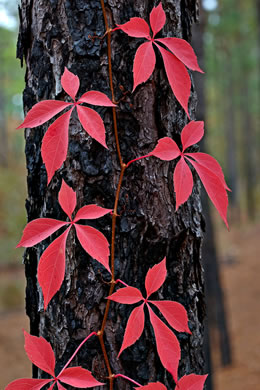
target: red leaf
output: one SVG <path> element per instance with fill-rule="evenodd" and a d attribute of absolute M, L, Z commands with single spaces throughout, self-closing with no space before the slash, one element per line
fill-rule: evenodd
<path fill-rule="evenodd" d="M 42 389 L 43 386 L 54 380 L 52 379 L 30 379 L 24 378 L 22 379 L 18 379 L 10 383 L 5 389 L 6 390 L 38 390 Z"/>
<path fill-rule="evenodd" d="M 134 17 L 124 24 L 116 26 L 123 31 L 128 35 L 132 37 L 142 38 L 150 38 L 150 30 L 149 26 L 144 19 L 138 17 Z"/>
<path fill-rule="evenodd" d="M 169 371 L 173 377 L 174 381 L 177 382 L 178 376 L 178 366 L 181 354 L 179 342 L 174 334 L 154 313 L 147 304 L 148 308 L 150 317 L 152 325 L 154 330 L 158 354 L 160 358 L 161 362 L 165 369 Z"/>
<path fill-rule="evenodd" d="M 79 119 L 83 127 L 88 134 L 103 146 L 106 148 L 108 148 L 106 144 L 105 137 L 105 129 L 103 121 L 100 116 L 97 112 L 89 108 L 77 105 L 77 110 Z"/>
<path fill-rule="evenodd" d="M 63 163 L 66 159 L 68 147 L 68 132 L 70 119 L 73 108 L 62 115 L 52 123 L 43 137 L 41 150 L 42 158 L 46 168 L 48 177 L 48 184 L 49 184 L 55 172 L 61 167 Z"/>
<path fill-rule="evenodd" d="M 138 289 L 134 287 L 128 286 L 129 287 L 122 288 L 117 291 L 113 294 L 106 298 L 122 304 L 132 304 L 137 303 L 144 299 L 141 293 Z"/>
<path fill-rule="evenodd" d="M 174 171 L 174 188 L 176 195 L 176 211 L 177 211 L 180 205 L 186 202 L 189 197 L 191 194 L 193 186 L 193 177 L 190 169 L 185 161 L 183 157 L 181 157 L 181 158 L 177 164 Z"/>
<path fill-rule="evenodd" d="M 160 311 L 172 328 L 173 328 L 179 332 L 186 332 L 190 334 L 191 334 L 191 332 L 188 326 L 188 318 L 187 313 L 184 307 L 180 303 L 172 301 L 149 301 L 149 303 L 151 303 L 155 305 Z"/>
<path fill-rule="evenodd" d="M 167 390 L 167 389 L 162 383 L 158 382 L 154 383 L 149 383 L 148 385 L 137 387 L 136 386 L 135 390 L 143 389 L 146 390 Z"/>
<path fill-rule="evenodd" d="M 70 220 L 73 212 L 76 206 L 76 193 L 72 188 L 68 186 L 64 180 L 62 180 L 62 184 L 59 193 L 58 197 L 59 203 L 64 212 L 69 216 Z"/>
<path fill-rule="evenodd" d="M 197 153 L 185 153 L 185 156 L 190 157 L 191 157 L 201 165 L 202 165 L 213 173 L 220 179 L 222 183 L 224 188 L 229 191 L 231 191 L 229 187 L 227 185 L 225 181 L 224 175 L 221 167 L 217 160 L 212 157 L 212 156 L 205 153 L 201 153 L 199 152 Z"/>
<path fill-rule="evenodd" d="M 164 138 L 159 139 L 158 143 L 153 151 L 148 154 L 159 158 L 162 160 L 169 161 L 174 159 L 178 157 L 181 153 L 176 143 L 172 139 L 168 137 L 164 137 Z"/>
<path fill-rule="evenodd" d="M 109 248 L 109 244 L 105 236 L 101 232 L 94 228 L 89 226 L 85 226 L 77 224 L 75 224 L 76 232 L 77 232 L 77 236 L 81 244 L 84 249 L 91 257 L 95 259 L 99 262 L 106 268 L 109 273 L 111 272 L 109 265 L 109 255 L 110 253 Z"/>
<path fill-rule="evenodd" d="M 74 100 L 79 88 L 80 84 L 80 82 L 78 76 L 77 76 L 71 72 L 65 67 L 64 72 L 61 78 L 61 84 L 66 93 Z"/>
<path fill-rule="evenodd" d="M 43 337 L 39 337 L 33 336 L 28 333 L 24 330 L 25 343 L 24 347 L 28 357 L 32 363 L 38 367 L 42 370 L 48 373 L 52 376 L 55 376 L 54 369 L 55 371 L 55 358 L 54 353 L 51 346 L 49 342 L 46 341 Z"/>
<path fill-rule="evenodd" d="M 166 256 L 161 262 L 155 265 L 151 268 L 148 271 L 145 280 L 145 286 L 147 294 L 147 298 L 161 287 L 165 280 L 167 274 L 166 265 Z"/>
<path fill-rule="evenodd" d="M 83 102 L 86 103 L 94 105 L 112 107 L 116 107 L 116 105 L 112 103 L 112 102 L 105 94 L 98 91 L 89 91 L 87 92 L 81 96 L 78 102 L 81 103 Z"/>
<path fill-rule="evenodd" d="M 178 385 L 178 389 L 181 390 L 203 390 L 204 384 L 207 377 L 207 375 L 201 375 L 189 374 L 191 375 L 184 376 L 179 380 Z"/>
<path fill-rule="evenodd" d="M 63 102 L 64 101 L 48 100 L 44 100 L 34 105 L 31 110 L 29 110 L 24 121 L 17 129 L 22 128 L 31 128 L 39 126 L 46 122 L 61 111 L 69 106 L 71 106 L 71 103 Z"/>
<path fill-rule="evenodd" d="M 58 380 L 57 382 L 58 390 L 67 390 Z"/>
<path fill-rule="evenodd" d="M 182 62 L 177 59 L 173 54 L 156 44 L 162 55 L 167 76 L 172 90 L 176 98 L 181 105 L 184 109 L 188 117 L 189 117 L 188 107 L 188 103 L 190 94 L 191 84 L 190 78 L 186 68 L 185 67 Z"/>
<path fill-rule="evenodd" d="M 84 388 L 82 387 L 87 388 L 104 385 L 104 383 L 99 382 L 92 376 L 91 372 L 81 367 L 72 367 L 65 369 L 58 377 L 58 379 L 65 383 L 75 387 Z"/>
<path fill-rule="evenodd" d="M 182 63 L 190 69 L 193 70 L 203 73 L 204 73 L 200 68 L 197 61 L 197 58 L 193 49 L 189 43 L 183 39 L 177 38 L 163 38 L 161 39 L 156 39 L 156 41 L 161 43 L 165 45 Z"/>
<path fill-rule="evenodd" d="M 204 134 L 204 122 L 202 121 L 191 121 L 184 127 L 181 134 L 181 138 L 183 149 L 183 151 L 189 147 L 190 146 L 199 142 L 203 136 Z"/>
<path fill-rule="evenodd" d="M 122 345 L 119 353 L 118 355 L 118 359 L 119 357 L 123 351 L 125 349 L 134 344 L 140 337 L 143 331 L 144 327 L 144 304 L 143 304 L 133 309 L 133 310 L 130 315 L 127 324 Z"/>
<path fill-rule="evenodd" d="M 152 42 L 146 42 L 141 45 L 138 48 L 135 55 L 134 64 L 133 69 L 134 81 L 133 92 L 140 83 L 146 82 L 153 72 L 155 66 L 156 60 L 156 59 L 153 47 Z"/>
<path fill-rule="evenodd" d="M 113 211 L 112 209 L 108 209 L 98 206 L 94 204 L 90 204 L 92 205 L 87 205 L 82 207 L 77 213 L 75 217 L 74 222 L 76 222 L 80 220 L 81 219 L 96 219 L 102 217 L 107 214 Z"/>
<path fill-rule="evenodd" d="M 227 227 L 228 228 L 227 216 L 228 198 L 226 191 L 223 185 L 223 180 L 210 170 L 203 165 L 193 160 L 189 159 L 189 162 L 193 165 L 199 176 L 202 182 L 209 197 L 216 208 Z"/>
<path fill-rule="evenodd" d="M 166 16 L 161 3 L 158 6 L 153 8 L 150 14 L 150 23 L 153 33 L 153 37 L 162 29 L 166 21 Z"/>
<path fill-rule="evenodd" d="M 65 272 L 65 261 L 66 241 L 70 228 L 70 226 L 64 233 L 52 242 L 44 252 L 40 259 L 38 267 L 38 281 L 42 290 L 44 299 L 44 309 L 46 309 L 50 301 L 56 293 L 60 288 L 64 278 Z"/>
<path fill-rule="evenodd" d="M 48 237 L 59 229 L 63 226 L 67 226 L 68 222 L 65 222 L 54 219 L 46 218 L 39 218 L 28 223 L 25 228 L 21 239 L 17 246 L 17 247 L 31 247 L 35 245 Z"/>

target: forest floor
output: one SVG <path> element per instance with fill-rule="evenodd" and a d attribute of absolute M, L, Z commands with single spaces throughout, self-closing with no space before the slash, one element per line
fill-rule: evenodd
<path fill-rule="evenodd" d="M 255 390 L 260 382 L 260 334 L 257 330 L 260 319 L 260 283 L 259 279 L 260 271 L 260 224 L 254 225 L 245 224 L 231 228 L 230 234 L 222 229 L 218 231 L 217 237 L 219 245 L 219 253 L 222 282 L 226 299 L 226 304 L 231 337 L 233 361 L 231 366 L 223 368 L 219 363 L 217 353 L 215 357 L 214 372 L 215 390 Z M 31 377 L 31 366 L 24 351 L 24 341 L 22 329 L 28 330 L 28 321 L 23 309 L 24 305 L 23 293 L 25 284 L 24 279 L 23 267 L 5 267 L 0 268 L 0 365 L 1 369 L 0 382 L 0 390 L 4 388 L 9 382 L 20 377 Z"/>

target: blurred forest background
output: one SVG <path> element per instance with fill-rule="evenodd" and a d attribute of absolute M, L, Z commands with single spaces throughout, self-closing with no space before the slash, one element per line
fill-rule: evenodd
<path fill-rule="evenodd" d="M 206 72 L 205 76 L 195 76 L 198 99 L 197 119 L 204 119 L 206 123 L 206 144 L 202 147 L 217 159 L 223 167 L 228 185 L 231 186 L 229 216 L 231 232 L 227 233 L 224 226 L 211 208 L 206 218 L 210 227 L 208 239 L 209 249 L 205 247 L 205 263 L 209 309 L 208 334 L 210 342 L 211 354 L 206 351 L 211 377 L 207 385 L 207 390 L 256 390 L 260 381 L 260 336 L 255 327 L 260 319 L 259 301 L 260 285 L 257 279 L 260 272 L 259 256 L 260 244 L 260 169 L 259 145 L 260 141 L 260 114 L 259 110 L 260 96 L 260 0 L 203 0 L 201 6 L 201 24 L 194 28 L 193 45 L 199 58 L 199 63 Z M 17 0 L 0 0 L 0 220 L 0 364 L 1 370 L 0 389 L 12 380 L 32 374 L 30 364 L 24 352 L 22 328 L 28 329 L 28 322 L 24 310 L 24 271 L 22 263 L 22 250 L 14 249 L 26 223 L 25 203 L 26 193 L 26 174 L 23 131 L 15 129 L 23 118 L 22 103 L 22 93 L 24 86 L 24 71 L 15 57 L 18 28 Z"/>

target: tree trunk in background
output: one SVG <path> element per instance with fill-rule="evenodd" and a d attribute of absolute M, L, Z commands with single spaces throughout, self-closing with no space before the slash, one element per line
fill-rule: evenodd
<path fill-rule="evenodd" d="M 204 310 L 201 259 L 201 207 L 198 183 L 196 181 L 191 199 L 176 213 L 172 179 L 174 165 L 152 158 L 132 165 L 126 172 L 119 203 L 119 214 L 116 233 L 116 277 L 143 290 L 145 276 L 149 267 L 158 262 L 166 255 L 168 276 L 159 296 L 163 299 L 177 300 L 185 306 L 188 311 L 192 336 L 179 334 L 182 351 L 182 358 L 179 374 L 202 373 L 204 364 L 202 351 Z M 105 32 L 100 1 L 40 1 L 22 0 L 20 33 L 18 44 L 18 56 L 26 58 L 26 87 L 24 93 L 24 105 L 26 113 L 36 102 L 46 99 L 62 99 L 67 98 L 60 85 L 60 78 L 65 66 L 80 77 L 81 85 L 79 94 L 94 89 L 110 95 L 107 62 L 107 41 L 92 40 L 87 37 L 96 34 L 102 36 Z M 27 281 L 26 296 L 26 308 L 30 321 L 32 335 L 41 335 L 50 340 L 55 352 L 59 367 L 63 366 L 77 346 L 90 332 L 98 330 L 101 323 L 109 287 L 104 281 L 109 280 L 106 272 L 82 250 L 72 233 L 67 242 L 66 275 L 62 287 L 44 313 L 41 293 L 36 280 L 37 265 L 40 255 L 49 242 L 27 250 L 25 254 L 25 268 Z M 26 205 L 29 221 L 39 217 L 65 218 L 57 202 L 57 196 L 62 178 L 77 191 L 78 206 L 93 203 L 112 209 L 119 175 L 119 163 L 116 155 L 111 113 L 110 109 L 100 108 L 100 112 L 106 123 L 108 151 L 87 136 L 74 116 L 71 121 L 69 150 L 67 159 L 48 187 L 45 168 L 42 162 L 40 151 L 41 141 L 47 126 L 25 130 L 28 177 L 28 196 Z M 180 142 L 179 132 L 187 122 L 187 117 L 175 99 L 167 81 L 159 55 L 156 68 L 151 80 L 139 87 L 133 96 L 129 94 L 119 105 L 118 113 L 119 135 L 124 162 L 151 151 L 158 139 L 164 136 L 170 136 Z M 122 342 L 123 333 L 131 308 L 112 303 L 106 330 L 106 342 L 113 371 L 127 375 L 144 384 L 151 380 L 160 380 L 173 389 L 172 381 L 161 365 L 156 351 L 151 328 L 147 323 L 143 335 L 135 345 L 124 352 L 118 361 L 117 355 Z M 141 41 L 127 36 L 120 31 L 112 35 L 112 55 L 116 100 L 121 98 L 120 86 L 127 91 L 132 91 L 132 67 L 135 51 Z M 167 14 L 167 24 L 163 33 L 191 40 L 191 23 L 197 19 L 197 8 L 193 0 L 165 0 L 161 2 Z M 136 1 L 108 0 L 106 6 L 111 26 L 128 21 L 130 17 L 139 16 L 149 20 L 149 13 L 157 1 L 140 0 Z M 74 362 L 91 370 L 96 378 L 103 381 L 107 374 L 98 340 L 92 339 L 80 352 Z M 94 225 L 110 238 L 111 218 L 107 216 Z M 196 100 L 193 93 L 190 102 L 190 114 L 194 119 Z M 129 383 L 117 379 L 115 388 L 130 389 Z M 34 368 L 34 377 L 43 375 Z"/>
<path fill-rule="evenodd" d="M 7 126 L 5 108 L 4 95 L 3 91 L 0 90 L 0 166 L 3 167 L 7 167 L 8 161 L 8 137 Z M 0 79 L 1 81 L 1 76 Z"/>

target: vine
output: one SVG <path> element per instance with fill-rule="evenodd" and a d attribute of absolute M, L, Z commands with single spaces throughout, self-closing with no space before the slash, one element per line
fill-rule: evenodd
<path fill-rule="evenodd" d="M 140 338 L 144 328 L 144 307 L 147 307 L 156 342 L 156 346 L 161 363 L 172 376 L 178 390 L 202 390 L 207 375 L 188 374 L 178 379 L 178 370 L 181 354 L 179 341 L 171 329 L 191 334 L 186 309 L 176 301 L 154 301 L 149 299 L 151 294 L 157 291 L 165 281 L 167 274 L 165 258 L 148 270 L 145 280 L 146 299 L 137 288 L 129 286 L 123 281 L 115 279 L 115 244 L 116 224 L 121 187 L 125 172 L 131 164 L 145 158 L 155 157 L 166 161 L 177 160 L 173 178 L 176 197 L 176 210 L 190 197 L 193 186 L 192 167 L 196 170 L 209 196 L 227 226 L 228 189 L 221 167 L 214 158 L 204 153 L 189 153 L 188 148 L 201 140 L 204 134 L 204 122 L 190 121 L 181 132 L 182 151 L 170 137 L 161 138 L 154 149 L 146 155 L 138 157 L 125 164 L 122 158 L 119 139 L 112 69 L 111 33 L 120 30 L 132 37 L 147 39 L 137 50 L 133 66 L 134 90 L 152 75 L 156 62 L 154 48 L 161 54 L 170 86 L 175 96 L 189 117 L 188 106 L 191 83 L 186 67 L 201 72 L 194 51 L 186 41 L 178 38 L 155 38 L 166 22 L 166 16 L 161 3 L 153 9 L 150 15 L 150 27 L 144 19 L 136 17 L 112 30 L 109 26 L 104 1 L 100 0 L 106 29 L 108 57 L 108 71 L 112 100 L 99 91 L 88 91 L 76 101 L 76 97 L 80 83 L 78 77 L 65 68 L 61 81 L 62 87 L 74 102 L 47 100 L 37 103 L 28 113 L 24 121 L 18 128 L 31 128 L 41 125 L 65 109 L 70 108 L 52 123 L 45 134 L 42 143 L 41 151 L 48 177 L 48 185 L 66 158 L 68 147 L 68 128 L 72 112 L 75 108 L 80 122 L 87 133 L 107 149 L 104 123 L 98 113 L 83 104 L 111 107 L 117 154 L 120 166 L 120 174 L 116 191 L 113 211 L 94 204 L 82 206 L 73 218 L 76 202 L 76 193 L 63 181 L 58 195 L 59 204 L 70 220 L 64 221 L 48 218 L 39 218 L 28 223 L 24 230 L 21 240 L 17 246 L 32 247 L 48 237 L 61 228 L 66 227 L 65 231 L 51 243 L 41 256 L 38 267 L 38 281 L 43 293 L 45 311 L 53 297 L 61 287 L 65 273 L 65 262 L 66 242 L 70 229 L 75 229 L 79 241 L 86 252 L 100 263 L 111 274 L 110 287 L 103 318 L 100 329 L 87 336 L 82 342 L 57 376 L 55 376 L 55 357 L 51 346 L 44 338 L 32 336 L 25 332 L 25 350 L 31 362 L 50 375 L 52 379 L 19 379 L 7 385 L 6 390 L 39 390 L 47 384 L 51 390 L 56 385 L 59 390 L 64 390 L 63 383 L 76 387 L 83 387 L 87 388 L 105 385 L 93 377 L 91 372 L 81 367 L 68 367 L 80 349 L 93 336 L 98 337 L 108 373 L 109 389 L 113 390 L 115 379 L 120 377 L 134 384 L 138 389 L 155 390 L 166 390 L 165 386 L 159 382 L 143 385 L 120 373 L 113 373 L 104 342 L 104 336 L 111 300 L 123 304 L 139 304 L 130 314 L 125 331 L 122 345 L 117 357 Z M 102 233 L 87 225 L 81 225 L 78 221 L 100 218 L 109 213 L 112 214 L 111 245 L 110 254 L 108 241 Z M 167 325 L 155 314 L 153 307 L 157 308 L 166 321 Z M 114 292 L 116 284 L 123 284 L 123 287 Z"/>

